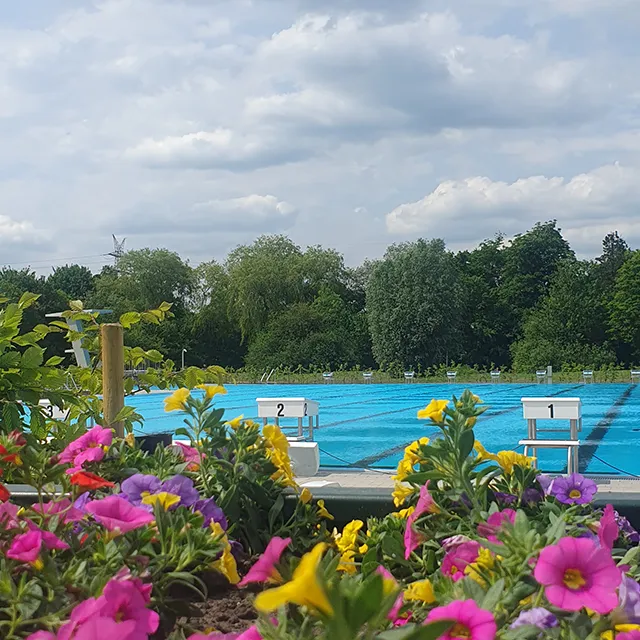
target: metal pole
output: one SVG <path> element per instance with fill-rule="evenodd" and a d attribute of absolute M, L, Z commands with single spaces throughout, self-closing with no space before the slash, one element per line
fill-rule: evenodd
<path fill-rule="evenodd" d="M 124 423 L 113 421 L 124 406 L 124 358 L 123 327 L 119 324 L 101 324 L 102 350 L 103 401 L 103 414 L 105 425 L 114 429 L 118 437 L 124 438 Z"/>
<path fill-rule="evenodd" d="M 185 366 L 185 354 L 187 350 L 183 348 L 182 351 L 181 355 L 182 357 L 182 363 L 181 361 L 182 366 L 182 370 L 184 370 Z"/>

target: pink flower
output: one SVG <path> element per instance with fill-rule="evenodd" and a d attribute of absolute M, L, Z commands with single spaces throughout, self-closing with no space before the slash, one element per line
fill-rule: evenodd
<path fill-rule="evenodd" d="M 14 538 L 10 547 L 6 554 L 10 558 L 21 562 L 30 563 L 34 563 L 39 557 L 43 542 L 42 533 L 39 531 L 31 531 L 27 533 L 18 535 Z"/>
<path fill-rule="evenodd" d="M 622 577 L 620 569 L 616 567 L 608 549 L 600 548 L 590 539 L 565 537 L 556 544 L 545 548 L 541 551 L 534 572 L 535 579 L 545 587 L 545 595 L 552 605 L 568 611 L 578 611 L 584 607 L 589 608 L 600 614 L 606 614 L 612 611 L 618 604 L 617 588 L 620 584 Z"/>
<path fill-rule="evenodd" d="M 86 504 L 86 511 L 92 514 L 97 521 L 110 531 L 118 532 L 123 534 L 146 525 L 154 520 L 154 516 L 145 510 L 131 505 L 128 501 L 117 496 L 109 496 L 100 500 L 95 500 Z"/>
<path fill-rule="evenodd" d="M 262 637 L 256 626 L 252 626 L 244 632 L 240 634 L 222 634 L 215 632 L 207 635 L 201 634 L 194 634 L 189 637 L 188 640 L 262 640 Z"/>
<path fill-rule="evenodd" d="M 281 538 L 276 536 L 271 539 L 265 551 L 238 584 L 239 588 L 251 583 L 261 583 L 269 581 L 281 581 L 281 577 L 275 566 L 280 560 L 282 554 L 286 548 L 291 542 L 291 538 Z"/>
<path fill-rule="evenodd" d="M 493 614 L 486 610 L 479 608 L 473 600 L 460 600 L 449 603 L 449 605 L 433 609 L 428 615 L 426 623 L 438 620 L 453 620 L 456 624 L 447 632 L 440 636 L 438 640 L 456 640 L 462 638 L 473 640 L 493 640 L 496 634 L 497 626 Z"/>
<path fill-rule="evenodd" d="M 52 632 L 41 630 L 33 633 L 28 636 L 25 640 L 56 640 L 56 636 Z"/>
<path fill-rule="evenodd" d="M 476 561 L 480 548 L 480 544 L 474 541 L 468 541 L 457 546 L 447 553 L 443 559 L 441 566 L 441 570 L 444 575 L 451 578 L 456 582 L 465 577 L 464 571 L 465 567 L 469 564 Z"/>
<path fill-rule="evenodd" d="M 397 597 L 392 608 L 387 615 L 387 619 L 393 622 L 394 626 L 402 626 L 408 622 L 410 618 L 405 616 L 401 617 L 400 615 L 400 611 L 404 603 L 404 597 L 402 592 L 400 592 Z M 393 583 L 396 588 L 398 583 L 392 574 L 383 566 L 379 565 L 375 572 L 382 576 L 385 582 Z M 384 591 L 386 594 L 386 589 Z"/>
<path fill-rule="evenodd" d="M 613 507 L 611 504 L 607 504 L 604 510 L 603 516 L 599 522 L 598 537 L 601 547 L 611 551 L 619 534 L 619 528 L 617 524 Z"/>
<path fill-rule="evenodd" d="M 19 509 L 17 506 L 9 502 L 2 502 L 0 505 L 0 525 L 5 529 L 13 529 L 19 527 L 19 523 L 17 518 Z"/>
<path fill-rule="evenodd" d="M 200 453 L 198 449 L 180 442 L 174 442 L 174 446 L 188 464 L 187 469 L 191 471 L 194 471 L 198 469 L 201 463 L 202 459 L 205 455 Z"/>
<path fill-rule="evenodd" d="M 44 504 L 45 505 L 36 504 L 32 506 L 33 510 L 43 515 L 47 519 L 53 516 L 58 515 L 63 523 L 77 522 L 83 519 L 84 515 L 83 512 L 73 507 L 69 499 L 66 498 L 58 501 L 50 501 Z"/>
<path fill-rule="evenodd" d="M 31 521 L 27 521 L 27 525 L 30 531 L 40 533 L 42 537 L 42 541 L 47 549 L 65 550 L 69 549 L 69 545 L 54 534 L 48 531 L 41 529 Z"/>
<path fill-rule="evenodd" d="M 439 510 L 436 504 L 428 490 L 429 481 L 428 481 L 421 487 L 418 502 L 414 511 L 407 519 L 404 537 L 405 551 L 405 559 L 408 559 L 413 551 L 419 546 L 423 539 L 423 536 L 414 530 L 413 525 L 417 519 L 427 512 L 433 513 L 437 513 Z"/>
<path fill-rule="evenodd" d="M 500 530 L 506 521 L 514 525 L 516 517 L 516 512 L 511 509 L 505 509 L 501 512 L 495 512 L 489 516 L 486 523 L 478 525 L 478 534 L 494 544 L 503 544 L 497 539 L 497 534 Z"/>
<path fill-rule="evenodd" d="M 468 536 L 462 535 L 457 535 L 441 540 L 441 545 L 446 552 L 450 551 L 454 549 L 462 544 L 471 540 Z"/>
<path fill-rule="evenodd" d="M 148 593 L 141 590 L 139 581 L 126 579 L 112 579 L 107 583 L 101 597 L 88 599 L 74 608 L 69 621 L 59 629 L 58 640 L 111 640 L 115 637 L 119 640 L 148 640 L 148 636 L 156 631 L 159 625 L 159 615 L 154 611 L 147 609 Z"/>
<path fill-rule="evenodd" d="M 90 430 L 72 442 L 63 450 L 58 459 L 60 463 L 64 464 L 71 463 L 74 469 L 67 470 L 67 473 L 78 471 L 86 462 L 97 462 L 103 459 L 105 454 L 105 450 L 111 445 L 113 437 L 113 432 L 109 429 L 96 425 Z"/>

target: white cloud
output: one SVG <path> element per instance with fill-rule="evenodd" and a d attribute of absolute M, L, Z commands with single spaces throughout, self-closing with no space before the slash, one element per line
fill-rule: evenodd
<path fill-rule="evenodd" d="M 291 227 L 297 216 L 298 212 L 296 208 L 288 202 L 279 200 L 274 195 L 252 195 L 225 200 L 213 200 L 195 204 L 193 209 L 202 219 L 207 218 L 224 229 L 225 231 L 247 229 L 255 232 L 281 230 Z"/>
<path fill-rule="evenodd" d="M 420 200 L 400 205 L 386 216 L 387 229 L 394 234 L 419 234 L 447 238 L 454 242 L 466 242 L 473 244 L 499 230 L 509 235 L 517 233 L 539 221 L 553 218 L 558 220 L 563 230 L 584 243 L 585 235 L 589 231 L 591 245 L 597 246 L 601 237 L 591 234 L 622 225 L 634 230 L 634 237 L 640 228 L 640 214 L 635 206 L 640 196 L 640 169 L 636 167 L 624 167 L 616 164 L 604 166 L 568 179 L 561 177 L 532 176 L 507 183 L 480 176 L 442 182 L 430 193 Z"/>
<path fill-rule="evenodd" d="M 15 243 L 29 241 L 35 241 L 40 239 L 42 235 L 40 231 L 35 229 L 32 223 L 27 221 L 17 221 L 5 215 L 0 215 L 0 243 Z"/>

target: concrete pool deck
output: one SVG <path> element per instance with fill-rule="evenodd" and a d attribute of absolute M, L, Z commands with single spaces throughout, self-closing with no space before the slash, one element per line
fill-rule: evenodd
<path fill-rule="evenodd" d="M 310 477 L 301 477 L 297 479 L 300 485 L 311 483 L 310 489 L 313 493 L 314 483 L 332 483 L 324 486 L 346 489 L 377 490 L 382 489 L 392 491 L 394 484 L 392 478 L 396 470 L 380 471 L 343 471 L 339 469 L 321 469 L 316 476 Z M 608 495 L 624 494 L 640 496 L 640 479 L 632 478 L 610 478 L 599 476 L 592 477 L 598 485 L 598 496 L 603 499 Z M 318 489 L 323 488 L 318 485 Z"/>

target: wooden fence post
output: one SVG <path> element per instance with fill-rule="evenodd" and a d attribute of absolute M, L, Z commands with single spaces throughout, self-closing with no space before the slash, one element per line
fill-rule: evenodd
<path fill-rule="evenodd" d="M 114 423 L 114 419 L 124 406 L 124 356 L 123 327 L 119 324 L 101 324 L 102 351 L 103 401 L 103 412 L 105 425 L 114 429 L 117 437 L 124 438 L 124 426 L 123 422 Z"/>

